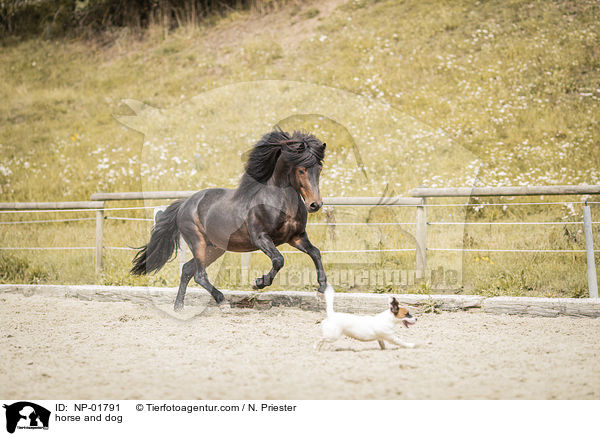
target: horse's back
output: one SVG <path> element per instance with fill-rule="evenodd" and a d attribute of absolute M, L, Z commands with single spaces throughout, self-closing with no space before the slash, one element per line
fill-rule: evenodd
<path fill-rule="evenodd" d="M 257 250 L 251 239 L 249 227 L 255 228 L 268 234 L 276 246 L 288 242 L 290 238 L 304 231 L 307 217 L 306 209 L 297 194 L 293 190 L 293 195 L 285 189 L 272 189 L 268 186 L 249 199 L 244 197 L 236 197 L 235 190 L 220 188 L 212 188 L 198 191 L 186 200 L 180 212 L 179 228 L 186 234 L 193 234 L 199 231 L 207 242 L 224 250 L 241 252 Z"/>
<path fill-rule="evenodd" d="M 186 199 L 179 211 L 178 222 L 180 226 L 185 226 L 186 223 L 203 223 L 210 208 L 210 207 L 233 190 L 222 188 L 208 188 L 195 193 Z"/>

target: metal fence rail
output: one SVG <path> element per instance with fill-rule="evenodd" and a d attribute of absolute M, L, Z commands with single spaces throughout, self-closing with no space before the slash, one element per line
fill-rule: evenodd
<path fill-rule="evenodd" d="M 46 202 L 24 203 L 20 202 L 10 203 L 0 203 L 0 212 L 4 213 L 33 212 L 96 212 L 96 243 L 95 247 L 2 247 L 3 250 L 29 249 L 42 250 L 64 250 L 69 249 L 82 250 L 95 249 L 95 269 L 97 276 L 101 273 L 103 265 L 103 257 L 102 253 L 103 239 L 104 215 L 104 202 L 100 201 L 76 201 L 72 202 Z M 64 219 L 63 222 L 71 221 L 75 219 Z M 58 222 L 55 219 L 51 222 Z M 38 220 L 41 221 L 50 221 L 48 220 Z"/>
<path fill-rule="evenodd" d="M 597 297 L 597 280 L 595 270 L 594 251 L 591 230 L 591 225 L 600 223 L 592 221 L 587 200 L 575 201 L 515 202 L 442 204 L 427 204 L 427 198 L 481 197 L 563 195 L 600 195 L 600 185 L 587 185 L 567 186 L 500 187 L 416 188 L 410 191 L 410 197 L 331 197 L 323 199 L 325 206 L 345 206 L 356 207 L 361 206 L 416 207 L 415 222 L 389 222 L 367 223 L 342 222 L 330 223 L 308 223 L 312 226 L 389 226 L 406 225 L 415 226 L 415 248 L 402 248 L 363 250 L 323 250 L 323 254 L 334 253 L 384 252 L 416 252 L 416 279 L 424 279 L 427 267 L 427 251 L 502 252 L 527 253 L 587 253 L 588 281 L 591 297 Z M 586 246 L 586 250 L 516 249 L 491 249 L 427 247 L 427 226 L 468 225 L 568 225 L 584 225 Z M 117 216 L 105 216 L 106 211 L 155 209 L 155 206 L 118 207 L 106 208 L 105 201 L 162 200 L 185 198 L 191 195 L 196 191 L 154 191 L 147 192 L 96 193 L 91 196 L 91 201 L 78 202 L 34 203 L 0 203 L 0 213 L 49 212 L 96 212 L 96 218 L 70 218 L 51 220 L 1 221 L 0 225 L 19 224 L 30 224 L 92 220 L 96 219 L 96 247 L 1 247 L 0 250 L 32 249 L 37 250 L 65 250 L 69 249 L 86 250 L 95 249 L 95 267 L 98 274 L 102 271 L 103 249 L 116 250 L 135 250 L 129 247 L 103 247 L 104 219 L 128 221 L 153 221 L 153 219 Z M 477 208 L 495 206 L 568 205 L 584 204 L 584 221 L 512 222 L 427 222 L 427 209 L 433 207 L 470 207 Z M 248 254 L 242 256 L 242 263 L 248 262 Z M 281 253 L 291 254 L 297 251 L 285 251 Z M 592 201 L 588 204 L 600 204 Z"/>
<path fill-rule="evenodd" d="M 600 193 L 600 185 L 555 185 L 553 186 L 524 186 L 502 187 L 459 187 L 437 188 L 415 188 L 409 191 L 409 196 L 422 198 L 431 197 L 469 197 L 500 196 L 529 196 L 552 195 L 591 195 Z"/>
<path fill-rule="evenodd" d="M 409 192 L 410 197 L 332 197 L 323 199 L 325 206 L 393 206 L 416 207 L 416 222 L 398 223 L 379 223 L 379 225 L 415 225 L 415 249 L 390 249 L 394 251 L 416 251 L 416 278 L 421 280 L 425 277 L 427 265 L 427 251 L 492 251 L 513 252 L 586 253 L 588 260 L 588 271 L 590 262 L 594 263 L 594 250 L 586 240 L 586 250 L 483 249 L 456 249 L 427 247 L 427 227 L 431 225 L 549 225 L 569 224 L 580 225 L 584 222 L 563 222 L 513 223 L 468 223 L 446 222 L 427 222 L 427 207 L 471 207 L 562 204 L 583 204 L 587 201 L 570 202 L 496 203 L 468 204 L 427 204 L 427 197 L 447 198 L 462 197 L 482 197 L 560 195 L 600 195 L 600 185 L 559 185 L 555 186 L 480 187 L 436 188 L 415 188 Z M 112 201 L 122 200 L 167 199 L 185 198 L 194 193 L 193 191 L 155 191 L 147 192 L 99 193 L 91 195 L 91 200 Z M 377 225 L 374 223 L 331 223 L 336 226 L 363 225 Z M 594 284 L 589 283 L 590 296 L 594 296 Z M 249 254 L 242 255 L 242 264 L 247 263 Z M 329 223 L 312 223 L 309 225 L 326 225 Z M 357 252 L 365 250 L 348 250 L 348 252 Z"/>

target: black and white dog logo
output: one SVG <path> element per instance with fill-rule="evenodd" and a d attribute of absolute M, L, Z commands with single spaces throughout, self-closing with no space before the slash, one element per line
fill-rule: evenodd
<path fill-rule="evenodd" d="M 22 429 L 48 429 L 50 416 L 51 412 L 43 407 L 31 402 L 22 401 L 7 405 L 2 405 L 6 410 L 6 428 L 9 433 L 14 433 L 17 428 Z"/>

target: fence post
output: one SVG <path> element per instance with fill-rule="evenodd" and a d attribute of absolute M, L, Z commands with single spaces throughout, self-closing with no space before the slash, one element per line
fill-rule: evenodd
<path fill-rule="evenodd" d="M 426 200 L 424 196 L 421 200 L 421 205 L 416 206 L 416 280 L 424 280 L 426 276 L 426 247 L 427 227 Z"/>
<path fill-rule="evenodd" d="M 595 263 L 593 243 L 592 224 L 590 208 L 587 204 L 587 199 L 583 208 L 583 213 L 584 227 L 586 251 L 587 265 L 587 273 L 589 293 L 589 298 L 598 298 L 598 290 L 597 277 Z"/>
<path fill-rule="evenodd" d="M 104 219 L 104 202 L 101 208 L 96 211 L 96 236 L 95 259 L 95 265 L 96 281 L 100 280 L 100 275 L 102 274 L 103 264 L 103 241 Z"/>

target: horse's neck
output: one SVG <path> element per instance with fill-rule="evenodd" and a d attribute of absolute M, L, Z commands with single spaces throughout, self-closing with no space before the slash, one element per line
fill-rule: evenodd
<path fill-rule="evenodd" d="M 293 201 L 297 198 L 298 194 L 292 187 L 287 178 L 275 177 L 271 176 L 268 180 L 262 183 L 255 180 L 247 174 L 245 173 L 240 184 L 233 194 L 234 199 L 242 201 L 252 201 L 254 197 L 255 197 L 263 192 L 271 192 L 270 196 L 273 196 L 273 192 L 276 192 L 275 197 L 279 198 L 285 201 L 286 197 L 289 201 Z"/>
<path fill-rule="evenodd" d="M 284 189 L 290 186 L 289 176 L 290 166 L 280 157 L 277 162 L 274 169 L 273 173 L 267 181 L 267 185 L 274 186 Z"/>
<path fill-rule="evenodd" d="M 295 202 L 298 198 L 299 194 L 293 189 L 290 183 L 289 176 L 290 166 L 280 158 L 276 164 L 273 173 L 270 178 L 263 182 L 258 182 L 247 174 L 244 175 L 240 184 L 234 194 L 234 198 L 244 201 L 252 201 L 252 199 L 264 191 L 270 191 L 269 197 L 273 197 L 273 191 L 278 192 L 274 196 L 273 200 L 277 200 L 287 202 Z"/>

